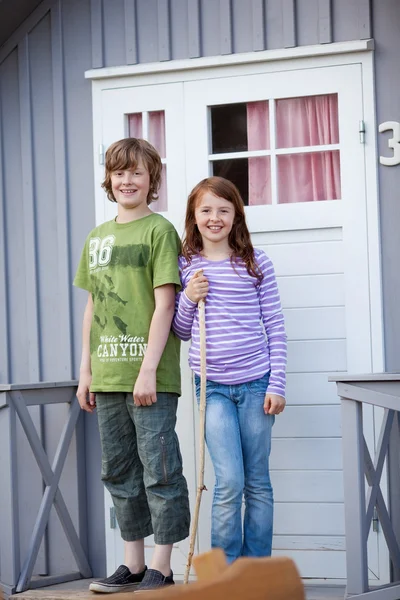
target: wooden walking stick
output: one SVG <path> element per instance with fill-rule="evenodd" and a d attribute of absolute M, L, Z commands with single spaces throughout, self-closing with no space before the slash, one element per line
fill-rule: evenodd
<path fill-rule="evenodd" d="M 202 491 L 207 489 L 204 484 L 205 443 L 205 427 L 206 405 L 206 339 L 205 316 L 205 302 L 202 298 L 198 303 L 199 319 L 200 343 L 200 378 L 199 433 L 199 453 L 200 457 L 199 462 L 198 483 L 195 507 L 189 546 L 189 551 L 184 578 L 184 584 L 188 583 L 197 532 Z"/>

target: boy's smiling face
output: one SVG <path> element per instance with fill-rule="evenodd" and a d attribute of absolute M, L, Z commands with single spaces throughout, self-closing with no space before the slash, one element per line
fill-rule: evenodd
<path fill-rule="evenodd" d="M 150 176 L 148 171 L 140 159 L 135 169 L 123 169 L 114 171 L 111 176 L 111 182 L 113 195 L 120 208 L 127 210 L 147 208 L 147 198 L 150 187 Z"/>

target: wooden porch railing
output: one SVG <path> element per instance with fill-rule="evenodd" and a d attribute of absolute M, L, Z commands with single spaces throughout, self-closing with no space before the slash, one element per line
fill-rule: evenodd
<path fill-rule="evenodd" d="M 400 596 L 400 452 L 399 436 L 400 426 L 400 374 L 375 374 L 330 377 L 330 381 L 336 382 L 338 394 L 341 400 L 344 486 L 347 581 L 346 598 L 355 597 L 359 600 L 398 600 Z M 385 586 L 370 588 L 368 582 L 368 567 L 367 542 L 375 507 L 390 555 L 392 579 L 392 583 Z M 372 459 L 363 434 L 363 403 L 384 408 L 384 415 L 374 462 Z M 385 463 L 388 467 L 389 501 L 387 506 L 380 486 L 380 482 Z"/>
<path fill-rule="evenodd" d="M 84 577 L 91 577 L 92 573 L 84 546 L 87 542 L 86 519 L 80 516 L 86 509 L 84 470 L 79 468 L 79 459 L 84 460 L 84 435 L 80 408 L 75 396 L 77 381 L 24 385 L 0 385 L 0 585 L 7 595 L 30 588 L 41 587 Z M 54 564 L 54 546 L 54 542 L 48 534 L 48 527 L 51 510 L 54 506 L 77 567 L 77 571 L 72 571 L 68 559 L 57 565 L 56 573 L 51 573 L 50 563 Z M 74 497 L 79 505 L 74 507 L 75 526 L 60 487 L 60 480 L 68 454 L 72 454 L 71 482 L 68 475 L 64 485 L 74 487 Z M 32 504 L 40 506 L 30 532 L 22 532 L 21 521 L 27 523 L 26 513 L 32 510 Z M 52 418 L 46 419 L 45 410 L 52 405 L 66 404 L 68 408 L 62 413 L 52 414 Z M 45 447 L 51 436 L 50 426 L 58 432 L 52 442 L 53 452 L 52 465 Z M 39 563 L 38 571 L 34 575 L 35 563 Z"/>

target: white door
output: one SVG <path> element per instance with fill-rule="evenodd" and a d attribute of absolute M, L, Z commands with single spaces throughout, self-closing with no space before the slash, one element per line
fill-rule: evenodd
<path fill-rule="evenodd" d="M 245 209 L 254 244 L 265 249 L 275 264 L 286 320 L 289 342 L 287 409 L 276 421 L 271 459 L 272 478 L 276 502 L 273 553 L 293 556 L 303 576 L 320 580 L 345 580 L 345 563 L 340 412 L 335 386 L 327 382 L 328 374 L 340 371 L 371 372 L 371 326 L 364 151 L 359 134 L 359 122 L 364 118 L 361 64 L 265 72 L 261 63 L 256 74 L 238 75 L 233 71 L 214 79 L 208 70 L 203 80 L 201 71 L 173 75 L 174 82 L 147 86 L 144 79 L 124 78 L 110 86 L 104 81 L 95 104 L 95 142 L 105 149 L 114 141 L 128 135 L 141 135 L 154 143 L 161 153 L 167 174 L 161 208 L 181 234 L 187 194 L 198 181 L 214 172 L 235 180 L 249 206 Z M 178 428 L 192 509 L 196 490 L 197 420 L 191 375 L 187 365 L 187 345 L 183 345 L 182 356 L 183 395 L 179 407 Z M 198 550 L 208 551 L 213 478 L 210 460 L 206 467 L 207 492 L 203 493 Z M 122 545 L 117 528 L 109 527 L 110 498 L 106 500 L 107 555 L 109 573 L 122 562 Z M 104 166 L 96 165 L 96 212 L 98 223 L 113 216 L 115 209 L 100 190 Z M 371 581 L 380 581 L 377 533 L 369 534 L 369 560 Z M 178 578 L 183 574 L 187 550 L 187 540 L 174 548 L 173 569 Z M 368 440 L 373 445 L 373 413 L 364 419 Z M 146 547 L 151 552 L 151 538 Z"/>
<path fill-rule="evenodd" d="M 354 65 L 231 77 L 185 83 L 185 137 L 187 186 L 189 190 L 201 179 L 212 174 L 226 176 L 237 184 L 248 206 L 246 212 L 254 244 L 264 249 L 274 262 L 283 304 L 288 335 L 287 409 L 276 421 L 273 432 L 271 475 L 275 496 L 274 555 L 292 555 L 304 577 L 319 579 L 346 579 L 340 421 L 340 408 L 335 385 L 327 382 L 328 374 L 343 371 L 362 373 L 371 371 L 370 291 L 369 284 L 364 152 L 359 133 L 363 112 L 361 65 Z M 379 578 L 377 534 L 370 534 L 369 559 L 371 581 Z M 212 494 L 205 499 L 206 507 L 200 532 L 200 551 L 209 548 L 209 514 Z M 366 434 L 373 445 L 373 420 L 371 412 L 365 419 Z M 207 487 L 212 488 L 212 466 L 207 464 Z"/>
<path fill-rule="evenodd" d="M 164 178 L 159 201 L 151 205 L 152 210 L 158 210 L 178 228 L 181 215 L 179 203 L 183 204 L 186 191 L 185 186 L 185 154 L 183 144 L 183 102 L 182 83 L 168 85 L 104 90 L 102 94 L 102 146 L 104 151 L 116 140 L 130 136 L 143 137 L 155 145 L 160 153 L 164 167 Z M 192 425 L 194 417 L 194 407 L 191 401 L 191 379 L 184 348 L 182 354 L 182 398 L 179 403 L 177 432 L 180 440 L 191 502 L 195 496 L 194 446 Z M 118 525 L 113 517 L 111 498 L 106 491 L 105 504 L 106 520 L 107 569 L 110 574 L 123 562 L 123 545 L 119 532 Z M 104 175 L 104 166 L 96 165 L 97 181 L 96 218 L 98 223 L 114 218 L 116 211 L 116 205 L 107 200 L 99 185 Z M 174 546 L 172 558 L 172 570 L 178 578 L 183 575 L 188 551 L 188 539 Z M 146 562 L 149 564 L 154 541 L 152 536 L 145 540 Z"/>

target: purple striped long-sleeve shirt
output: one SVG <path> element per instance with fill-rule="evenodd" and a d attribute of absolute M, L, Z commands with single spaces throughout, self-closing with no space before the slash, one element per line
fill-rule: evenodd
<path fill-rule="evenodd" d="M 192 340 L 189 355 L 189 364 L 193 371 L 200 376 L 200 351 L 199 324 L 197 304 L 191 301 L 184 292 L 189 281 L 196 271 L 202 268 L 209 283 L 209 291 L 205 303 L 206 324 L 207 379 L 220 383 L 231 385 L 256 380 L 271 370 L 268 392 L 284 396 L 287 346 L 285 329 L 279 294 L 273 264 L 262 250 L 255 248 L 255 259 L 264 277 L 260 285 L 257 280 L 249 275 L 244 264 L 238 263 L 233 267 L 229 258 L 222 261 L 210 261 L 199 255 L 194 256 L 189 266 L 184 258 L 180 258 L 180 271 L 182 290 L 177 296 L 175 316 L 173 322 L 173 330 L 181 340 Z"/>

